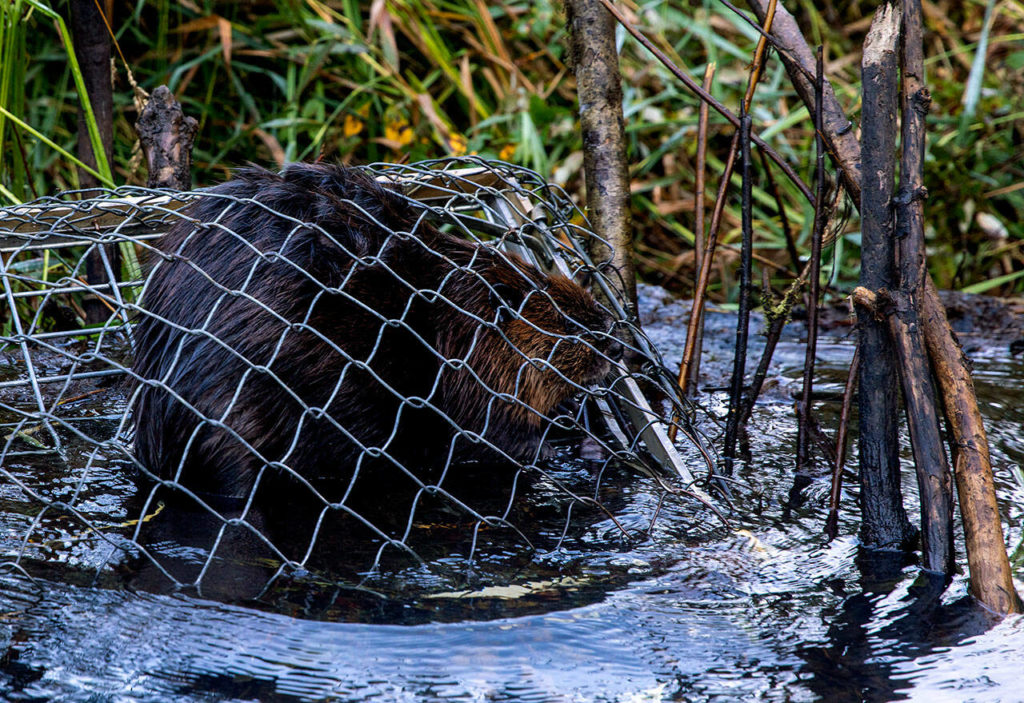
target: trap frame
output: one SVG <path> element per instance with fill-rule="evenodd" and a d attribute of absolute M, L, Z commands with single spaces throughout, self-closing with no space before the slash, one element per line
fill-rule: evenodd
<path fill-rule="evenodd" d="M 146 311 L 146 278 L 138 261 L 157 258 L 153 242 L 183 217 L 185 206 L 209 195 L 130 187 L 51 198 L 0 210 L 0 323 L 0 504 L 7 503 L 0 516 L 6 534 L 18 537 L 1 545 L 0 566 L 31 572 L 31 566 L 59 562 L 92 569 L 130 557 L 140 558 L 177 587 L 201 587 L 215 566 L 214 554 L 238 531 L 277 561 L 268 584 L 290 567 L 306 567 L 329 514 L 340 507 L 359 518 L 372 535 L 371 561 L 352 568 L 361 577 L 379 572 L 385 551 L 392 546 L 424 563 L 410 540 L 421 494 L 437 497 L 474 524 L 467 558 L 474 559 L 480 527 L 506 527 L 530 544 L 527 530 L 512 523 L 520 472 L 543 478 L 567 504 L 563 533 L 569 528 L 573 505 L 598 506 L 614 522 L 615 518 L 598 500 L 601 477 L 611 464 L 631 466 L 657 479 L 660 490 L 704 496 L 688 467 L 701 459 L 710 464 L 710 454 L 689 427 L 690 409 L 678 394 L 674 378 L 635 320 L 629 318 L 614 269 L 589 255 L 592 237 L 584 215 L 564 192 L 525 168 L 470 157 L 403 165 L 378 164 L 367 167 L 379 181 L 399 190 L 420 216 L 451 233 L 526 261 L 539 271 L 577 278 L 584 272 L 630 353 L 632 371 L 619 362 L 606 382 L 580 393 L 585 401 L 549 420 L 551 430 L 570 429 L 597 447 L 594 484 L 586 495 L 553 473 L 538 456 L 519 465 L 506 501 L 495 512 L 480 511 L 440 483 L 423 483 L 407 516 L 395 529 L 380 528 L 339 501 L 320 496 L 306 550 L 285 553 L 266 535 L 250 504 L 233 511 L 147 470 L 132 454 L 132 414 L 135 401 L 124 381 L 130 376 L 134 325 Z M 160 511 L 157 488 L 178 489 L 193 500 L 201 516 L 212 523 L 204 555 L 191 557 L 194 567 L 184 577 L 145 533 L 144 527 Z M 140 488 L 135 501 L 117 501 L 111 510 L 110 494 L 135 493 L 131 473 L 149 476 L 154 488 Z M 681 451 L 667 437 L 666 422 L 674 422 L 689 441 Z M 104 489 L 91 492 L 90 480 L 102 474 Z M 644 393 L 658 398 L 654 409 Z"/>

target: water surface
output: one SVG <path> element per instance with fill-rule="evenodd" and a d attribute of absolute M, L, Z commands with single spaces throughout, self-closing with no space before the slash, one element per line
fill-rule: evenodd
<path fill-rule="evenodd" d="M 18 552 L 34 580 L 6 568 L 0 584 L 0 698 L 15 701 L 310 701 L 323 700 L 444 701 L 876 701 L 1018 701 L 1024 699 L 1024 623 L 1016 616 L 997 623 L 967 597 L 963 575 L 944 591 L 898 555 L 868 555 L 858 551 L 855 485 L 848 479 L 838 539 L 827 545 L 822 537 L 828 491 L 825 477 L 811 484 L 801 507 L 787 508 L 796 430 L 791 405 L 803 357 L 800 325 L 793 324 L 781 346 L 766 394 L 747 430 L 728 526 L 694 500 L 670 500 L 659 506 L 654 484 L 627 471 L 605 478 L 603 498 L 628 537 L 601 511 L 581 511 L 565 523 L 543 485 L 531 487 L 523 515 L 534 519 L 542 548 L 534 552 L 486 535 L 474 566 L 466 567 L 461 537 L 452 537 L 421 566 L 400 563 L 352 589 L 303 573 L 280 579 L 269 592 L 246 590 L 268 566 L 258 552 L 225 564 L 207 593 L 172 593 L 121 552 L 114 528 L 109 542 L 75 538 L 78 531 L 59 515 L 26 510 L 25 487 L 48 488 L 77 506 L 94 524 L 115 526 L 133 517 L 134 483 L 117 457 L 90 456 L 81 472 L 48 477 L 29 464 L 13 468 L 25 485 L 0 485 L 0 538 L 5 556 Z M 986 417 L 1009 546 L 1020 541 L 1024 492 L 1009 471 L 1024 458 L 1022 362 L 1000 341 L 971 340 L 969 348 Z M 685 308 L 647 289 L 648 332 L 672 365 L 681 350 Z M 854 345 L 840 326 L 819 344 L 820 390 L 840 391 Z M 705 360 L 707 386 L 723 385 L 731 359 L 732 316 L 711 314 Z M 204 563 L 201 520 L 187 521 L 189 530 L 168 532 L 150 548 L 182 565 Z M 823 401 L 817 407 L 824 425 L 832 430 L 838 403 Z M 913 515 L 915 479 L 905 451 L 905 488 Z M 554 472 L 569 483 L 582 468 L 567 462 Z M 33 523 L 53 539 L 19 540 Z M 434 524 L 425 533 L 438 544 L 448 527 Z M 720 413 L 724 396 L 712 391 L 706 405 Z"/>

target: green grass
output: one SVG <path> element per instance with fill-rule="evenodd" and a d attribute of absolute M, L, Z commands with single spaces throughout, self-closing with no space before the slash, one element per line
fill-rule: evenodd
<path fill-rule="evenodd" d="M 194 154 L 197 186 L 224 180 L 237 165 L 321 158 L 343 162 L 408 161 L 467 152 L 528 165 L 579 194 L 581 151 L 571 67 L 567 63 L 564 17 L 554 1 L 388 0 L 374 4 L 349 0 L 259 0 L 248 3 L 141 1 L 116 5 L 112 24 L 120 49 L 143 89 L 167 83 L 200 126 Z M 1018 4 L 997 4 L 983 57 L 978 55 L 986 1 L 932 3 L 926 17 L 928 80 L 933 95 L 926 176 L 928 238 L 938 284 L 1004 294 L 1022 290 L 1024 223 L 1024 38 Z M 0 6 L 0 198 L 22 200 L 77 185 L 74 150 L 81 78 L 64 48 L 69 44 L 51 10 L 39 0 L 17 0 Z M 622 66 L 640 271 L 649 280 L 662 283 L 691 249 L 697 101 L 628 36 L 623 41 Z M 696 79 L 710 61 L 719 65 L 712 94 L 735 110 L 744 90 L 756 33 L 716 2 L 682 4 L 649 1 L 634 8 L 638 26 Z M 852 121 L 859 118 L 859 50 L 873 3 L 819 6 L 806 0 L 792 7 L 810 39 L 825 42 L 829 78 Z M 810 182 L 813 136 L 808 118 L 777 58 L 770 58 L 752 108 L 756 128 Z M 115 90 L 115 145 L 108 178 L 117 183 L 142 183 L 146 176 L 133 156 L 135 112 L 124 66 L 118 62 Z M 754 211 L 758 254 L 788 266 L 777 206 L 758 164 Z M 827 255 L 835 285 L 848 288 L 858 275 L 859 223 L 855 218 L 846 224 L 835 250 Z M 794 187 L 775 174 L 799 250 L 806 255 L 812 215 Z M 712 115 L 709 148 L 708 202 L 710 207 L 732 128 Z M 737 240 L 740 221 L 736 186 L 731 193 L 721 232 L 726 243 Z M 691 269 L 686 263 L 670 285 L 686 293 Z M 736 299 L 730 275 L 719 299 Z M 961 109 L 966 98 L 976 101 L 973 115 Z"/>

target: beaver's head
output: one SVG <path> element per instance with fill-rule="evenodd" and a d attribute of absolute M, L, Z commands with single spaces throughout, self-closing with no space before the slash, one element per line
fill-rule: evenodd
<path fill-rule="evenodd" d="M 605 377 L 621 355 L 622 347 L 612 334 L 613 318 L 582 286 L 563 276 L 545 276 L 515 257 L 479 248 L 470 263 L 449 273 L 439 290 L 444 296 L 443 313 L 438 316 L 437 351 L 447 359 L 441 374 L 445 410 L 461 427 L 486 435 L 490 441 L 518 454 L 528 453 L 535 444 L 530 438 L 540 435 L 545 421 L 562 402 Z"/>

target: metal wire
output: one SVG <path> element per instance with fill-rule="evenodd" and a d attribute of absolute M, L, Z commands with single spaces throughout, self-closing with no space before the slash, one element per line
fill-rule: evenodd
<path fill-rule="evenodd" d="M 610 468 L 628 466 L 659 478 L 657 491 L 691 489 L 689 468 L 665 437 L 664 418 L 690 416 L 657 352 L 625 310 L 614 268 L 589 256 L 594 235 L 569 196 L 531 171 L 507 164 L 466 157 L 407 165 L 376 164 L 363 170 L 399 194 L 409 227 L 396 228 L 370 203 L 339 197 L 336 204 L 352 231 L 274 208 L 259 192 L 244 196 L 226 187 L 188 193 L 130 188 L 51 198 L 0 210 L 0 529 L 0 566 L 25 571 L 53 563 L 100 574 L 111 564 L 132 563 L 178 587 L 204 588 L 229 554 L 261 554 L 264 582 L 317 565 L 317 553 L 342 533 L 347 564 L 332 573 L 350 584 L 367 583 L 402 558 L 423 565 L 473 560 L 498 531 L 525 548 L 557 549 L 575 519 L 596 507 L 617 524 L 612 510 L 601 504 L 602 480 Z M 554 496 L 561 509 L 560 525 L 543 529 L 522 518 L 524 495 L 532 491 Z M 361 346 L 317 326 L 321 306 L 328 303 L 359 318 Z M 469 543 L 448 555 L 422 526 L 442 514 L 463 525 Z M 313 393 L 300 385 L 308 347 L 333 359 L 334 381 Z M 338 399 L 367 397 L 370 392 L 394 413 L 371 419 L 372 433 L 352 421 Z M 234 475 L 241 468 L 217 466 L 205 444 L 231 446 L 251 469 L 236 496 L 218 472 Z M 303 261 L 311 236 L 334 252 L 335 281 L 319 280 Z M 601 302 L 568 303 L 548 276 L 589 279 Z M 175 439 L 161 448 L 166 465 L 140 459 L 138 427 Z M 300 316 L 291 315 L 267 276 L 282 276 L 305 290 Z M 402 371 L 383 364 L 401 353 L 431 371 L 408 393 Z M 462 335 L 454 356 L 421 321 L 423 309 Z M 154 328 L 167 345 L 144 352 L 160 357 L 159 374 L 140 374 L 137 356 Z M 178 293 L 194 297 L 195 309 L 186 312 L 158 297 L 174 276 L 192 282 Z M 390 310 L 358 288 L 370 271 L 388 296 L 405 302 Z M 506 437 L 510 416 L 537 430 L 525 450 Z M 240 419 L 259 415 L 261 406 L 292 409 L 294 417 L 262 418 L 259 433 Z M 230 369 L 219 386 L 198 377 L 211 356 Z M 253 230 L 268 221 L 282 236 L 274 247 L 257 246 Z M 594 380 L 565 361 L 569 357 L 614 370 L 602 380 Z M 566 396 L 551 409 L 530 406 L 537 387 Z M 412 438 L 445 446 L 441 456 L 419 459 Z M 426 231 L 473 243 L 461 249 L 434 247 Z M 411 255 L 420 267 L 438 272 L 427 284 L 409 276 Z M 209 528 L 182 537 L 170 514 Z M 629 375 L 614 349 L 623 340 L 636 371 Z M 309 456 L 332 467 L 329 477 L 310 472 Z M 496 354 L 504 365 L 500 383 L 490 367 Z M 154 408 L 179 423 L 160 427 Z M 589 465 L 588 481 L 565 467 Z M 581 463 L 573 457 L 585 443 L 590 458 Z M 379 246 L 362 246 L 362 237 L 383 239 Z M 584 307 L 600 330 L 580 319 Z M 466 398 L 449 398 L 456 384 Z M 262 430 L 284 428 L 270 440 Z M 526 349 L 521 339 L 545 340 Z M 336 444 L 315 447 L 318 436 Z M 224 334 L 236 324 L 246 333 Z M 179 233 L 169 249 L 167 232 Z M 522 299 L 508 299 L 510 285 Z"/>

